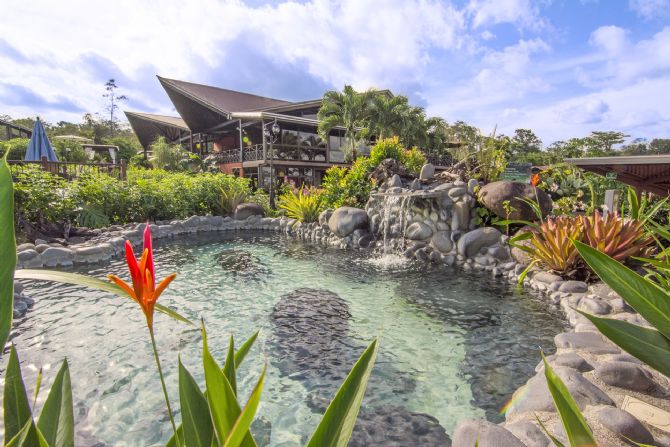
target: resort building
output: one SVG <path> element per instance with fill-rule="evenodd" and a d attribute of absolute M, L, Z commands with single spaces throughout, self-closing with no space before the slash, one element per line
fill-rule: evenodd
<path fill-rule="evenodd" d="M 214 157 L 222 172 L 252 178 L 255 184 L 267 188 L 273 176 L 279 182 L 289 182 L 299 185 L 319 185 L 326 170 L 335 165 L 345 166 L 344 145 L 344 128 L 334 128 L 325 140 L 318 135 L 317 113 L 321 105 L 321 99 L 293 102 L 188 82 L 158 77 L 180 117 L 173 117 L 133 112 L 124 112 L 146 152 L 150 144 L 160 135 L 170 142 L 179 143 L 202 156 Z M 367 147 L 361 147 L 358 153 L 366 153 Z"/>

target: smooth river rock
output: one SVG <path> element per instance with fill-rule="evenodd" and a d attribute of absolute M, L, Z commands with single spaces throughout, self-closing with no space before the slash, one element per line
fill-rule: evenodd
<path fill-rule="evenodd" d="M 262 206 L 255 203 L 242 203 L 237 206 L 234 212 L 234 220 L 245 220 L 252 216 L 265 216 L 265 212 Z"/>
<path fill-rule="evenodd" d="M 457 245 L 458 253 L 468 258 L 471 258 L 480 253 L 481 248 L 493 245 L 499 242 L 502 235 L 498 230 L 492 227 L 483 227 L 464 234 L 459 238 Z"/>
<path fill-rule="evenodd" d="M 598 422 L 613 432 L 630 439 L 638 443 L 649 444 L 653 443 L 654 439 L 651 433 L 634 417 L 629 413 L 620 409 L 612 407 L 607 407 L 600 410 L 597 415 Z"/>
<path fill-rule="evenodd" d="M 452 447 L 474 447 L 476 443 L 480 447 L 525 447 L 525 444 L 509 431 L 500 426 L 484 420 L 461 420 L 454 430 L 452 442 Z"/>
<path fill-rule="evenodd" d="M 608 362 L 597 363 L 595 369 L 595 373 L 598 378 L 608 385 L 641 392 L 648 392 L 654 390 L 657 385 L 650 374 L 639 365 L 635 363 L 619 361 L 612 361 Z"/>
<path fill-rule="evenodd" d="M 419 178 L 422 180 L 427 180 L 433 177 L 433 176 L 435 172 L 435 166 L 429 163 L 423 165 L 422 169 L 421 169 Z"/>
<path fill-rule="evenodd" d="M 479 191 L 479 199 L 485 206 L 489 210 L 504 219 L 521 220 L 534 221 L 538 219 L 530 206 L 519 198 L 523 198 L 534 201 L 539 202 L 543 215 L 546 216 L 552 209 L 552 198 L 545 192 L 528 184 L 518 182 L 506 181 L 498 181 L 484 185 Z M 504 201 L 508 201 L 514 210 L 507 214 L 504 205 Z"/>
<path fill-rule="evenodd" d="M 333 212 L 328 221 L 328 225 L 331 232 L 341 238 L 348 236 L 353 233 L 357 229 L 368 229 L 368 215 L 365 210 L 351 207 L 340 207 Z"/>
<path fill-rule="evenodd" d="M 569 332 L 559 334 L 554 338 L 555 345 L 559 348 L 570 348 L 578 350 L 583 350 L 591 352 L 595 354 L 616 354 L 621 351 L 614 345 L 603 337 L 600 333 L 594 332 Z"/>
<path fill-rule="evenodd" d="M 540 411 L 555 411 L 553 400 L 548 388 L 544 373 L 542 372 L 530 379 L 525 386 L 517 390 L 514 394 L 512 399 L 513 403 L 509 408 L 507 412 L 508 417 L 518 413 Z M 588 380 L 578 371 L 567 367 L 557 366 L 552 369 L 563 381 L 581 410 L 588 405 L 614 405 L 613 401 L 599 388 Z"/>
<path fill-rule="evenodd" d="M 427 225 L 421 222 L 414 222 L 406 229 L 405 234 L 406 237 L 411 240 L 424 240 L 430 238 L 432 234 L 432 229 Z"/>
<path fill-rule="evenodd" d="M 505 425 L 505 428 L 520 440 L 528 447 L 548 447 L 552 445 L 549 439 L 540 427 L 532 422 L 525 420 L 521 420 L 517 422 Z"/>
<path fill-rule="evenodd" d="M 437 231 L 433 236 L 431 240 L 433 247 L 437 250 L 442 253 L 448 253 L 452 250 L 453 246 L 453 242 L 451 240 L 451 235 L 449 231 Z"/>

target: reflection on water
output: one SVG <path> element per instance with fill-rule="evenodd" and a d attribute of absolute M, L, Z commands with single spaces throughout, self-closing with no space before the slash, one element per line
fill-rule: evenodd
<path fill-rule="evenodd" d="M 204 316 L 214 356 L 223 363 L 230 333 L 238 344 L 260 328 L 259 340 L 240 369 L 239 389 L 245 400 L 267 359 L 268 371 L 258 418 L 252 428 L 260 445 L 287 446 L 301 445 L 316 427 L 323 409 L 360 353 L 374 337 L 381 336 L 380 352 L 351 445 L 443 445 L 459 418 L 485 417 L 497 422 L 500 407 L 531 374 L 538 360 L 538 345 L 551 350 L 553 336 L 565 326 L 560 313 L 535 298 L 485 274 L 467 273 L 451 267 L 367 261 L 364 254 L 312 246 L 266 235 L 231 240 L 220 234 L 181 239 L 156 248 L 157 277 L 176 271 L 179 275 L 160 300 L 194 320 Z M 30 282 L 26 291 L 37 300 L 32 310 L 15 324 L 14 341 L 18 346 L 28 388 L 32 390 L 39 367 L 45 367 L 44 391 L 48 387 L 63 356 L 67 356 L 72 370 L 78 445 L 112 445 L 135 446 L 159 445 L 169 439 L 170 430 L 141 312 L 128 300 L 73 286 Z M 157 314 L 156 332 L 172 400 L 178 407 L 177 354 L 202 384 L 200 331 Z M 110 264 L 80 269 L 99 278 L 109 271 L 128 277 L 121 260 Z"/>

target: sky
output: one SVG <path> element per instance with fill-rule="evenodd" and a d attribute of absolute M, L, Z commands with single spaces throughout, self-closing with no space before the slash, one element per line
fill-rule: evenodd
<path fill-rule="evenodd" d="M 68 121 L 79 122 L 85 112 L 104 112 L 104 82 L 113 77 L 128 99 L 122 109 L 172 115 L 177 115 L 155 75 L 290 100 L 321 98 L 324 91 L 350 84 L 359 89 L 388 88 L 450 122 L 462 120 L 479 127 L 484 133 L 496 132 L 512 135 L 516 128 L 532 128 L 545 143 L 588 135 L 593 130 L 617 130 L 636 138 L 670 138 L 670 0 L 343 0 L 339 1 L 187 0 L 29 0 L 2 0 L 4 14 L 0 14 L 0 113 L 17 118 L 38 115 L 49 122 Z"/>

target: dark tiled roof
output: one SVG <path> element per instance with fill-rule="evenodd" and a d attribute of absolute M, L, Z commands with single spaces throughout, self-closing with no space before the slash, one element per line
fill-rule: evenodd
<path fill-rule="evenodd" d="M 292 102 L 276 99 L 210 86 L 188 82 L 158 77 L 160 81 L 165 88 L 172 88 L 204 105 L 209 106 L 219 112 L 227 114 L 234 112 L 254 111 L 291 104 Z"/>

